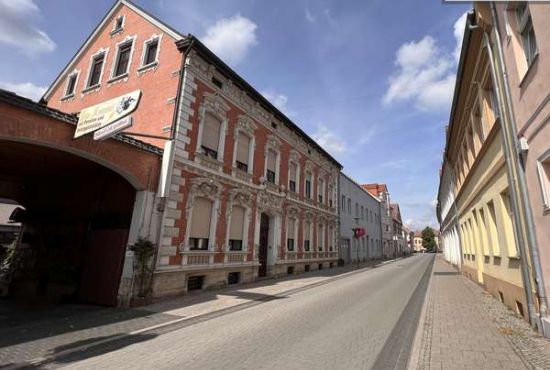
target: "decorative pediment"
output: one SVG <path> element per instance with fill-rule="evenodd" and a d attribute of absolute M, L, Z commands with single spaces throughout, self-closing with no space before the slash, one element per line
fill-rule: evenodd
<path fill-rule="evenodd" d="M 330 218 L 328 221 L 328 225 L 334 228 L 336 228 L 338 224 L 338 220 L 334 218 Z"/>
<path fill-rule="evenodd" d="M 219 199 L 223 190 L 223 186 L 218 182 L 212 179 L 206 178 L 194 178 L 189 180 L 190 184 L 190 192 L 195 196 L 204 197 L 213 200 Z"/>
<path fill-rule="evenodd" d="M 236 204 L 246 208 L 247 207 L 251 207 L 253 202 L 253 195 L 250 191 L 243 189 L 238 188 L 234 188 L 229 191 L 229 201 L 231 205 L 232 205 Z"/>
<path fill-rule="evenodd" d="M 258 206 L 263 208 L 264 207 L 275 208 L 280 209 L 282 208 L 282 204 L 283 198 L 273 194 L 271 194 L 265 191 L 261 191 L 258 195 Z"/>
<path fill-rule="evenodd" d="M 271 134 L 267 136 L 267 138 L 265 146 L 265 150 L 266 156 L 268 151 L 270 149 L 271 149 L 279 152 L 282 145 L 282 141 L 274 135 L 272 134 Z"/>
<path fill-rule="evenodd" d="M 202 104 L 202 107 L 204 111 L 214 115 L 218 118 L 223 121 L 223 120 L 227 119 L 227 113 L 230 109 L 230 107 L 221 96 L 217 93 L 204 93 L 204 100 Z"/>
<path fill-rule="evenodd" d="M 299 217 L 300 211 L 299 207 L 292 205 L 288 205 L 286 208 L 287 216 L 297 219 Z"/>
<path fill-rule="evenodd" d="M 237 123 L 235 129 L 235 135 L 238 135 L 239 130 L 244 132 L 251 136 L 253 136 L 257 128 L 258 127 L 250 117 L 246 115 L 239 115 L 237 118 Z"/>
<path fill-rule="evenodd" d="M 306 171 L 311 172 L 309 173 L 313 174 L 314 167 L 314 163 L 311 160 L 307 159 L 309 160 L 306 160 L 306 164 L 305 165 Z"/>
<path fill-rule="evenodd" d="M 300 163 L 300 159 L 301 157 L 298 151 L 294 149 L 292 149 L 291 151 L 290 149 L 289 160 L 298 164 Z"/>
<path fill-rule="evenodd" d="M 327 219 L 324 215 L 320 214 L 319 216 L 318 214 L 316 221 L 317 219 L 317 223 L 322 224 L 326 223 Z"/>

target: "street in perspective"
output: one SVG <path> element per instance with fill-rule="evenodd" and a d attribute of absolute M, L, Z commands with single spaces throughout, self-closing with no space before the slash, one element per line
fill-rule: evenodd
<path fill-rule="evenodd" d="M 543 1 L 385 1 L 135 0 L 0 0 L 0 267 L 0 369 L 219 369 L 528 370 L 550 369 L 550 227 L 550 3 Z"/>

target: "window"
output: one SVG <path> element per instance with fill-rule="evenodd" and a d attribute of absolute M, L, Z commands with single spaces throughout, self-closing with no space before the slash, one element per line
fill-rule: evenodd
<path fill-rule="evenodd" d="M 340 198 L 342 198 L 341 202 L 342 206 L 341 205 L 342 209 L 342 212 L 345 212 L 346 209 L 345 204 L 346 206 L 345 201 L 345 197 L 344 195 Z"/>
<path fill-rule="evenodd" d="M 271 125 L 274 130 L 277 130 L 277 124 L 275 122 L 271 122 Z"/>
<path fill-rule="evenodd" d="M 373 214 L 371 210 L 370 212 L 370 218 L 371 224 L 373 221 Z"/>
<path fill-rule="evenodd" d="M 550 206 L 550 151 L 548 151 L 541 157 L 540 157 L 537 163 L 539 179 L 539 181 L 541 188 L 543 204 L 543 209 L 548 210 Z"/>
<path fill-rule="evenodd" d="M 239 169 L 243 171 L 248 172 L 249 155 L 250 147 L 250 143 L 251 141 L 249 137 L 241 132 L 239 132 L 237 141 L 236 166 Z"/>
<path fill-rule="evenodd" d="M 318 226 L 317 241 L 318 247 L 318 251 L 323 251 L 324 243 L 324 228 L 322 224 L 319 224 Z"/>
<path fill-rule="evenodd" d="M 269 151 L 268 149 L 267 160 L 267 164 L 266 177 L 268 182 L 275 184 L 276 180 L 276 163 L 277 153 L 274 151 L 270 149 Z"/>
<path fill-rule="evenodd" d="M 152 64 L 156 62 L 157 60 L 157 55 L 159 44 L 159 39 L 155 39 L 145 44 L 145 52 L 143 62 L 143 66 L 147 66 Z"/>
<path fill-rule="evenodd" d="M 306 221 L 304 225 L 304 250 L 305 252 L 309 252 L 310 250 L 310 243 L 311 227 L 311 223 L 308 221 Z"/>
<path fill-rule="evenodd" d="M 88 81 L 88 87 L 92 87 L 98 85 L 99 85 L 103 68 L 103 65 L 105 57 L 105 53 L 103 53 L 99 55 L 94 57 L 92 61 L 92 64 Z"/>
<path fill-rule="evenodd" d="M 500 117 L 498 101 L 496 93 L 493 87 L 491 86 L 487 89 L 487 93 L 489 100 L 490 108 L 492 112 L 494 120 L 496 121 Z"/>
<path fill-rule="evenodd" d="M 213 205 L 211 201 L 205 198 L 197 197 L 194 203 L 191 223 L 189 240 L 190 250 L 208 250 L 211 218 Z"/>
<path fill-rule="evenodd" d="M 322 204 L 323 204 L 324 186 L 324 180 L 320 178 L 319 177 L 318 184 L 318 202 Z"/>
<path fill-rule="evenodd" d="M 117 17 L 114 24 L 113 32 L 115 32 L 119 31 L 123 29 L 124 21 L 124 16 L 122 15 L 118 17 Z"/>
<path fill-rule="evenodd" d="M 296 220 L 292 218 L 288 218 L 287 231 L 287 251 L 292 252 L 290 251 L 294 251 L 295 233 L 295 228 Z"/>
<path fill-rule="evenodd" d="M 68 77 L 67 86 L 65 93 L 65 97 L 71 96 L 74 95 L 75 92 L 78 75 L 77 73 L 73 73 Z"/>
<path fill-rule="evenodd" d="M 357 202 L 355 205 L 355 213 L 356 217 L 359 217 L 359 206 Z"/>
<path fill-rule="evenodd" d="M 312 183 L 311 179 L 312 179 L 311 173 L 307 172 L 306 171 L 305 188 L 305 194 L 308 199 L 312 199 L 312 190 L 311 192 Z"/>
<path fill-rule="evenodd" d="M 330 185 L 328 189 L 328 195 L 329 207 L 333 208 L 333 197 L 334 193 L 332 185 Z"/>
<path fill-rule="evenodd" d="M 201 147 L 204 154 L 212 158 L 217 159 L 218 157 L 219 142 L 221 127 L 221 122 L 217 118 L 210 114 L 206 113 L 204 121 L 204 125 L 203 130 Z"/>
<path fill-rule="evenodd" d="M 491 248 L 493 252 L 493 256 L 500 256 L 500 243 L 497 226 L 496 219 L 496 214 L 495 207 L 493 201 L 491 201 L 487 204 L 488 214 L 488 234 L 492 248 Z"/>
<path fill-rule="evenodd" d="M 329 227 L 329 251 L 333 251 L 334 241 L 334 231 L 332 227 Z"/>
<path fill-rule="evenodd" d="M 501 198 L 503 207 L 502 211 L 503 215 L 503 219 L 504 225 L 503 230 L 506 238 L 506 242 L 508 250 L 508 257 L 519 257 L 519 252 L 515 240 L 515 236 L 513 228 L 513 223 L 514 215 L 512 210 L 510 198 L 508 190 L 504 191 L 506 192 L 501 193 Z"/>
<path fill-rule="evenodd" d="M 351 214 L 352 210 L 351 203 L 351 199 L 348 198 L 348 213 Z"/>
<path fill-rule="evenodd" d="M 216 77 L 212 77 L 211 80 L 212 83 L 217 87 L 221 89 L 222 89 L 223 85 L 221 81 L 217 78 Z"/>
<path fill-rule="evenodd" d="M 291 162 L 289 168 L 289 190 L 292 192 L 296 192 L 296 185 L 297 179 L 298 167 L 295 162 Z"/>
<path fill-rule="evenodd" d="M 531 66 L 538 52 L 537 44 L 535 35 L 533 27 L 531 15 L 528 7 L 528 3 L 523 1 L 517 3 L 516 14 L 517 16 L 518 30 L 521 35 L 521 39 L 524 52 L 527 61 L 527 65 Z"/>
<path fill-rule="evenodd" d="M 364 208 L 365 207 L 361 206 L 361 218 L 363 221 L 364 217 Z"/>
<path fill-rule="evenodd" d="M 133 43 L 134 42 L 128 42 L 119 47 L 117 56 L 115 69 L 113 77 L 117 77 L 127 74 L 128 70 Z"/>
<path fill-rule="evenodd" d="M 243 235 L 244 227 L 245 209 L 242 207 L 236 205 L 232 207 L 231 222 L 229 234 L 229 249 L 232 251 L 241 251 L 243 248 Z"/>

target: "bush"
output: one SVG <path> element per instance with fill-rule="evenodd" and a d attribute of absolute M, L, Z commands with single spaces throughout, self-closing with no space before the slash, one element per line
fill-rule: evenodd
<path fill-rule="evenodd" d="M 338 261 L 338 266 L 341 267 L 345 265 L 345 261 L 341 258 L 339 258 Z"/>
<path fill-rule="evenodd" d="M 145 287 L 145 283 L 149 274 L 150 270 L 149 263 L 155 252 L 155 244 L 147 239 L 143 238 L 139 238 L 135 244 L 131 245 L 129 249 L 134 252 L 134 265 L 138 271 L 138 275 L 140 279 L 140 287 L 138 297 L 145 297 L 147 294 L 147 290 Z"/>

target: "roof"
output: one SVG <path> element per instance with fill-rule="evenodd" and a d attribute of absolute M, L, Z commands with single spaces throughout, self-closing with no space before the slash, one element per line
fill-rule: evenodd
<path fill-rule="evenodd" d="M 16 226 L 21 225 L 18 223 L 14 223 L 9 221 L 9 219 L 14 209 L 15 209 L 21 206 L 14 204 L 0 203 L 0 226 L 4 226 L 7 225 L 12 226 Z"/>
<path fill-rule="evenodd" d="M 69 61 L 65 67 L 59 74 L 43 95 L 42 100 L 47 101 L 54 89 L 61 81 L 63 76 L 70 71 L 73 65 L 88 48 L 106 24 L 111 17 L 123 4 L 165 32 L 176 40 L 178 40 L 185 37 L 185 36 L 156 17 L 135 4 L 128 0 L 117 0 L 91 33 L 81 46 Z"/>
<path fill-rule="evenodd" d="M 401 218 L 400 209 L 399 205 L 396 203 L 391 203 L 390 205 L 390 209 L 393 221 L 394 220 L 400 222 L 402 222 Z"/>
<path fill-rule="evenodd" d="M 341 171 L 339 175 L 343 176 L 358 187 L 372 198 L 378 202 L 379 203 L 382 201 L 376 196 L 375 196 L 368 191 L 363 188 L 360 184 L 348 175 Z"/>
<path fill-rule="evenodd" d="M 0 103 L 5 103 L 45 116 L 64 122 L 74 125 L 76 125 L 78 121 L 78 116 L 75 114 L 71 114 L 65 113 L 56 109 L 50 108 L 43 104 L 35 102 L 30 99 L 20 96 L 10 91 L 0 89 Z M 113 137 L 116 140 L 124 143 L 158 155 L 162 155 L 163 151 L 162 149 L 152 145 L 123 134 L 118 134 Z"/>
<path fill-rule="evenodd" d="M 382 192 L 388 192 L 388 189 L 386 184 L 370 183 L 372 184 L 366 184 L 360 185 L 371 194 L 377 197 L 378 197 L 379 193 Z"/>
<path fill-rule="evenodd" d="M 422 237 L 422 232 L 417 230 L 418 231 L 414 231 L 414 237 Z"/>
<path fill-rule="evenodd" d="M 197 38 L 193 34 L 189 34 L 184 38 L 175 43 L 181 51 L 191 48 L 204 58 L 213 64 L 221 74 L 228 78 L 237 86 L 241 89 L 247 92 L 247 94 L 258 102 L 267 110 L 273 113 L 274 117 L 286 124 L 300 135 L 305 138 L 307 142 L 320 151 L 324 155 L 334 164 L 340 169 L 344 167 L 322 147 L 291 120 L 260 93 L 210 50 Z"/>

